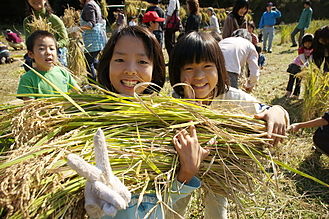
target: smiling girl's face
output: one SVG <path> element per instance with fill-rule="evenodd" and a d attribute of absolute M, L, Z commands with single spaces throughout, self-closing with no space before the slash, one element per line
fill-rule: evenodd
<path fill-rule="evenodd" d="M 148 56 L 143 42 L 141 39 L 134 36 L 127 35 L 120 38 L 115 45 L 112 58 L 111 58 L 109 66 L 109 78 L 112 85 L 117 92 L 124 95 L 130 96 L 134 96 L 134 88 L 136 84 L 143 82 L 151 82 L 152 78 L 153 67 L 153 63 Z M 143 92 L 147 87 L 148 85 L 137 87 L 136 92 L 139 94 Z"/>
<path fill-rule="evenodd" d="M 181 82 L 185 83 L 189 85 L 193 88 L 195 96 L 196 99 L 200 99 L 213 98 L 214 93 L 216 86 L 218 82 L 218 74 L 217 69 L 215 63 L 202 61 L 204 62 L 197 63 L 193 63 L 184 65 L 181 69 L 181 73 L 180 78 Z M 185 93 L 186 98 L 194 98 L 192 97 L 187 97 Z M 187 89 L 189 88 L 184 88 Z"/>

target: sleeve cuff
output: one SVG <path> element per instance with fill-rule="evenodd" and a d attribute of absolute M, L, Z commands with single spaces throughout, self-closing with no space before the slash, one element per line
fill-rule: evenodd
<path fill-rule="evenodd" d="M 200 188 L 201 184 L 201 182 L 198 178 L 194 176 L 187 184 L 179 182 L 176 178 L 174 182 L 173 181 L 172 190 L 174 192 L 178 192 L 176 193 L 184 194 L 188 195 L 189 194 L 196 189 Z"/>

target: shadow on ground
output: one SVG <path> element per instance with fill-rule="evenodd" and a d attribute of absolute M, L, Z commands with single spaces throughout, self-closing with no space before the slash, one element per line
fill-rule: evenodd
<path fill-rule="evenodd" d="M 290 50 L 285 50 L 280 52 L 279 54 L 289 54 L 294 53 L 297 51 L 293 50 L 288 49 Z"/>
<path fill-rule="evenodd" d="M 311 175 L 325 183 L 329 184 L 329 169 L 327 165 L 322 162 L 325 155 L 318 151 L 314 149 L 313 152 L 300 163 L 298 170 Z M 301 194 L 310 197 L 318 199 L 326 205 L 329 205 L 329 188 L 325 186 L 306 178 L 296 174 L 293 178 L 296 182 L 297 191 Z"/>
<path fill-rule="evenodd" d="M 290 118 L 290 123 L 299 122 L 302 120 L 302 112 L 303 100 L 301 99 L 294 99 L 283 96 L 284 97 L 277 97 L 273 99 L 272 98 L 271 104 L 274 105 L 279 105 L 283 107 L 288 111 Z"/>

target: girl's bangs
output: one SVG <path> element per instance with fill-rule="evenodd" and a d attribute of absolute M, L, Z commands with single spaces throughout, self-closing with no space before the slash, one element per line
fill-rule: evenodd
<path fill-rule="evenodd" d="M 216 63 L 216 59 L 215 54 L 216 54 L 214 46 L 210 42 L 205 39 L 194 39 L 191 41 L 186 41 L 182 47 L 183 48 L 182 53 L 178 57 L 176 57 L 180 59 L 179 63 L 181 63 L 180 66 L 183 66 L 187 64 L 194 63 L 207 62 L 211 62 Z"/>

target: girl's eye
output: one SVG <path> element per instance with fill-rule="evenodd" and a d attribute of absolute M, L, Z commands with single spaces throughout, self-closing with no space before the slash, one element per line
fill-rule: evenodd
<path fill-rule="evenodd" d="M 194 69 L 191 67 L 186 67 L 185 66 L 184 71 L 190 71 Z"/>
<path fill-rule="evenodd" d="M 148 64 L 149 62 L 144 60 L 140 60 L 139 63 L 140 64 Z"/>
<path fill-rule="evenodd" d="M 214 66 L 210 64 L 209 64 L 208 64 L 203 67 L 208 68 L 210 68 Z"/>
<path fill-rule="evenodd" d="M 124 60 L 120 58 L 116 59 L 113 60 L 116 62 L 124 62 Z"/>

